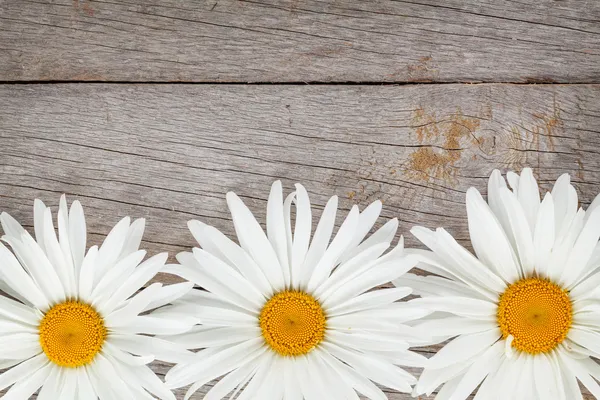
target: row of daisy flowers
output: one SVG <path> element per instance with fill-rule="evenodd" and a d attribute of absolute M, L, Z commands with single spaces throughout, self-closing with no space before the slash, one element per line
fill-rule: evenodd
<path fill-rule="evenodd" d="M 124 217 L 109 233 L 101 246 L 86 247 L 86 222 L 81 204 L 75 200 L 69 209 L 65 197 L 61 197 L 55 226 L 51 211 L 39 200 L 34 201 L 34 236 L 5 212 L 0 217 L 4 234 L 0 248 L 0 320 L 0 387 L 6 399 L 52 399 L 176 399 L 172 389 L 189 386 L 185 400 L 209 383 L 204 399 L 272 400 L 387 399 L 383 388 L 416 395 L 436 393 L 436 400 L 464 400 L 475 392 L 475 400 L 583 400 L 579 382 L 600 399 L 600 367 L 592 357 L 600 358 L 600 196 L 584 212 L 568 175 L 561 176 L 543 199 L 530 168 L 519 174 L 508 172 L 507 181 L 495 170 L 488 181 L 487 202 L 474 187 L 466 192 L 466 209 L 473 254 L 459 244 L 446 230 L 415 227 L 410 232 L 429 249 L 405 249 L 403 237 L 394 245 L 399 220 L 393 218 L 370 235 L 383 207 L 378 200 L 361 211 L 354 205 L 334 234 L 339 199 L 334 196 L 327 202 L 314 230 L 311 203 L 303 185 L 284 198 L 281 182 L 274 182 L 267 202 L 266 233 L 237 194 L 228 193 L 226 198 L 237 236 L 238 244 L 213 227 L 194 220 L 187 225 L 200 247 L 176 255 L 178 264 L 167 264 L 166 252 L 147 258 L 140 248 L 145 222 Z M 147 365 L 156 360 L 175 364 L 162 381 Z M 151 282 L 158 272 L 177 275 L 186 282 L 168 285 Z M 428 359 L 410 348 L 444 344 L 436 354 Z M 423 369 L 418 380 L 410 371 Z M 429 274 L 409 273 L 415 267 Z"/>

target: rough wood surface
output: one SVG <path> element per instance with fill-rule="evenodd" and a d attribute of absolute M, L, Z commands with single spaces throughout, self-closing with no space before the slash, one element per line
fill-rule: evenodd
<path fill-rule="evenodd" d="M 124 2 L 105 0 L 0 0 L 0 81 L 78 80 L 83 81 L 288 82 L 473 82 L 600 82 L 600 3 L 596 0 L 423 0 L 377 1 L 217 0 L 192 2 L 183 0 L 129 0 Z"/>
<path fill-rule="evenodd" d="M 187 219 L 198 218 L 232 235 L 233 229 L 225 203 L 225 192 L 235 190 L 249 205 L 262 222 L 271 181 L 280 178 L 288 191 L 296 181 L 304 183 L 316 208 L 321 208 L 332 194 L 340 196 L 340 208 L 347 210 L 356 203 L 363 207 L 377 198 L 384 201 L 383 218 L 399 217 L 404 235 L 415 223 L 430 227 L 445 226 L 464 244 L 468 245 L 464 204 L 465 189 L 473 185 L 485 191 L 487 177 L 493 168 L 516 169 L 531 165 L 545 190 L 562 172 L 570 172 L 583 204 L 589 203 L 600 189 L 600 85 L 516 85 L 490 84 L 468 85 L 337 86 L 153 85 L 59 84 L 51 85 L 0 85 L 0 141 L 3 150 L 0 165 L 0 207 L 31 228 L 33 198 L 40 198 L 55 207 L 62 192 L 83 202 L 92 243 L 97 243 L 123 215 L 148 218 L 144 246 L 151 254 L 166 250 L 173 254 L 195 245 L 186 227 Z M 390 399 L 401 400 L 411 397 L 389 392 Z M 155 363 L 155 369 L 162 374 L 169 367 Z M 408 233 L 407 245 L 417 245 Z M 160 281 L 171 281 L 169 276 L 161 276 Z"/>

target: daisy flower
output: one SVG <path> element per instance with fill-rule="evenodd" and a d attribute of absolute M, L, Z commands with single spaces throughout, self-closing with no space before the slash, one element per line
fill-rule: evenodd
<path fill-rule="evenodd" d="M 425 311 L 396 302 L 412 292 L 407 287 L 372 290 L 402 275 L 417 263 L 404 255 L 403 240 L 387 254 L 399 224 L 394 218 L 363 241 L 377 220 L 381 210 L 381 201 L 373 202 L 362 213 L 354 206 L 331 241 L 338 202 L 337 196 L 329 200 L 312 236 L 312 213 L 307 191 L 300 184 L 284 201 L 281 182 L 273 183 L 267 206 L 266 234 L 244 203 L 233 192 L 226 195 L 240 246 L 214 228 L 196 221 L 190 221 L 189 229 L 202 247 L 178 255 L 179 265 L 167 266 L 167 271 L 192 281 L 207 291 L 195 290 L 174 303 L 174 308 L 200 318 L 202 323 L 189 332 L 169 338 L 191 349 L 200 349 L 194 361 L 179 363 L 164 378 L 170 387 L 175 388 L 191 384 L 185 399 L 210 381 L 222 377 L 207 393 L 205 399 L 222 399 L 230 393 L 239 400 L 359 399 L 357 392 L 371 399 L 387 399 L 376 383 L 403 392 L 409 392 L 416 379 L 397 365 L 411 366 L 420 365 L 425 359 L 407 349 L 410 343 L 422 339 L 417 330 L 404 323 L 423 315 Z M 295 221 L 292 216 L 291 205 L 295 203 Z"/>
<path fill-rule="evenodd" d="M 418 326 L 433 333 L 436 342 L 453 339 L 429 359 L 416 387 L 416 394 L 431 393 L 442 384 L 436 399 L 464 400 L 479 386 L 475 399 L 560 400 L 582 400 L 578 380 L 596 397 L 600 399 L 600 368 L 591 357 L 600 357 L 600 306 L 597 288 L 600 283 L 600 206 L 599 199 L 586 211 L 578 207 L 578 198 L 568 175 L 562 175 L 541 201 L 538 185 L 530 169 L 524 169 L 520 176 L 510 171 L 507 175 L 510 190 L 498 170 L 494 171 L 489 180 L 487 203 L 476 189 L 470 188 L 465 195 L 470 236 L 476 257 L 461 246 L 443 229 L 433 231 L 420 227 L 413 228 L 412 233 L 432 251 L 412 250 L 422 262 L 419 267 L 436 275 L 424 277 L 408 275 L 393 282 L 398 285 L 411 285 L 422 298 L 413 300 L 414 304 L 435 311 Z"/>
<path fill-rule="evenodd" d="M 161 399 L 175 399 L 174 395 L 146 364 L 156 359 L 172 362 L 183 361 L 192 354 L 178 345 L 146 334 L 183 333 L 194 325 L 196 319 L 159 310 L 154 313 L 140 314 L 164 305 L 187 293 L 194 285 L 185 283 L 162 287 L 161 283 L 155 283 L 138 292 L 165 265 L 167 253 L 157 254 L 143 262 L 146 252 L 138 250 L 144 229 L 144 219 L 139 219 L 130 224 L 130 217 L 123 218 L 110 232 L 100 247 L 92 246 L 86 254 L 86 225 L 81 204 L 75 200 L 69 210 L 63 194 L 58 213 L 58 239 L 55 232 L 51 211 L 39 200 L 35 200 L 34 211 L 35 240 L 15 219 L 3 212 L 0 219 L 5 235 L 1 239 L 10 245 L 12 252 L 0 242 L 0 277 L 2 289 L 13 297 L 0 296 L 0 368 L 7 370 L 0 375 L 0 390 L 10 387 L 2 399 L 27 399 L 39 389 L 38 399 L 152 399 L 151 394 Z"/>

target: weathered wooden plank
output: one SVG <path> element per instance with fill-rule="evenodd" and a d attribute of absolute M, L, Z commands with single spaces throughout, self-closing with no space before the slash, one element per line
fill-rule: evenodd
<path fill-rule="evenodd" d="M 147 218 L 146 247 L 153 253 L 165 250 L 177 252 L 195 244 L 185 225 L 189 219 L 198 218 L 230 234 L 234 233 L 225 202 L 225 193 L 232 189 L 244 198 L 260 220 L 264 220 L 266 196 L 273 179 L 282 179 L 287 191 L 297 182 L 304 182 L 315 205 L 321 208 L 332 194 L 341 196 L 340 206 L 347 211 L 354 202 L 364 206 L 376 199 L 384 200 L 384 218 L 399 217 L 404 234 L 413 225 L 446 226 L 463 241 L 467 239 L 463 192 L 472 184 L 484 191 L 490 170 L 532 166 L 546 189 L 561 172 L 570 172 L 585 204 L 599 191 L 600 85 L 518 85 L 348 86 L 136 85 L 0 85 L 0 137 L 3 153 L 0 163 L 0 194 L 3 208 L 28 225 L 32 223 L 32 199 L 37 197 L 54 206 L 63 192 L 84 202 L 91 231 L 103 235 L 124 215 Z"/>
<path fill-rule="evenodd" d="M 193 2 L 181 0 L 129 0 L 125 2 L 105 0 L 1 0 L 0 5 L 0 81 L 68 80 L 89 81 L 283 82 L 473 82 L 600 82 L 600 2 L 592 0 L 523 0 L 519 1 L 469 0 L 334 1 L 258 0 L 245 1 L 219 0 Z"/>
<path fill-rule="evenodd" d="M 240 194 L 263 222 L 268 189 L 274 179 L 281 179 L 289 191 L 295 181 L 304 183 L 318 209 L 331 195 L 339 195 L 341 208 L 347 211 L 355 202 L 363 207 L 375 199 L 384 200 L 384 218 L 399 217 L 404 235 L 412 225 L 444 226 L 468 246 L 463 192 L 472 184 L 485 191 L 487 177 L 493 168 L 516 169 L 531 165 L 546 190 L 561 172 L 571 172 L 583 204 L 590 202 L 599 189 L 600 85 L 482 85 L 320 86 L 162 85 L 63 84 L 59 85 L 0 85 L 0 140 L 3 156 L 0 162 L 0 209 L 7 211 L 30 227 L 32 223 L 32 199 L 36 197 L 55 207 L 62 192 L 83 202 L 93 244 L 98 242 L 123 215 L 148 218 L 144 246 L 152 254 L 165 250 L 173 254 L 195 245 L 186 227 L 186 220 L 197 217 L 230 235 L 234 235 L 223 195 L 230 189 Z M 399 400 L 411 397 L 390 393 L 390 399 Z M 163 374 L 168 367 L 155 363 L 155 369 Z M 408 233 L 407 245 L 417 245 Z"/>

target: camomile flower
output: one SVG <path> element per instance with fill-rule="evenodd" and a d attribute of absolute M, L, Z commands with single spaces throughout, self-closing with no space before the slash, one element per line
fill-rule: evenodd
<path fill-rule="evenodd" d="M 178 364 L 165 376 L 166 383 L 173 388 L 190 385 L 186 399 L 210 381 L 222 377 L 207 393 L 205 399 L 221 399 L 230 394 L 236 399 L 287 400 L 358 399 L 357 392 L 371 399 L 387 399 L 377 384 L 408 393 L 417 379 L 398 366 L 419 366 L 425 358 L 408 350 L 410 343 L 422 341 L 419 331 L 405 324 L 427 312 L 397 301 L 412 292 L 407 288 L 391 288 L 372 290 L 402 275 L 416 263 L 405 256 L 402 241 L 387 254 L 399 224 L 395 218 L 364 240 L 381 212 L 381 201 L 374 202 L 362 212 L 354 205 L 331 241 L 338 201 L 336 196 L 329 200 L 313 234 L 311 205 L 305 188 L 298 184 L 295 191 L 284 200 L 281 182 L 273 183 L 267 206 L 266 234 L 244 203 L 233 192 L 226 195 L 240 246 L 214 228 L 197 221 L 190 221 L 189 228 L 202 247 L 178 255 L 179 265 L 167 266 L 166 271 L 192 281 L 207 291 L 195 290 L 174 303 L 173 308 L 187 314 L 199 317 L 202 323 L 186 333 L 169 337 L 190 349 L 200 349 L 195 360 Z M 295 220 L 290 216 L 295 203 Z"/>
<path fill-rule="evenodd" d="M 411 232 L 432 251 L 412 250 L 420 259 L 419 267 L 436 275 L 424 277 L 409 275 L 396 280 L 394 284 L 411 286 L 423 297 L 410 302 L 435 312 L 417 326 L 429 330 L 438 342 L 454 338 L 428 361 L 416 387 L 416 394 L 431 393 L 442 384 L 436 399 L 464 400 L 479 387 L 475 396 L 476 400 L 573 400 L 582 399 L 578 381 L 600 399 L 600 367 L 591 357 L 600 357 L 600 303 L 597 289 L 600 283 L 600 199 L 586 211 L 578 207 L 577 195 L 566 173 L 557 180 L 551 192 L 545 194 L 541 202 L 538 185 L 530 169 L 524 169 L 520 176 L 510 171 L 507 176 L 511 191 L 497 169 L 490 177 L 487 203 L 476 189 L 470 188 L 465 195 L 470 236 L 476 257 L 461 246 L 443 229 L 433 231 L 417 226 Z"/>
<path fill-rule="evenodd" d="M 3 290 L 13 297 L 0 296 L 0 368 L 7 370 L 0 375 L 0 391 L 10 386 L 3 399 L 27 399 L 39 389 L 38 399 L 84 400 L 145 399 L 175 399 L 174 395 L 146 364 L 156 359 L 172 362 L 183 361 L 192 354 L 180 346 L 146 334 L 180 333 L 190 329 L 197 320 L 161 310 L 149 314 L 144 312 L 163 306 L 188 292 L 193 286 L 188 283 L 165 286 L 155 283 L 139 291 L 164 265 L 167 259 L 166 252 L 143 261 L 146 251 L 138 250 L 144 229 L 144 219 L 139 219 L 130 224 L 130 217 L 123 218 L 110 232 L 100 247 L 94 246 L 86 252 L 86 226 L 82 207 L 76 200 L 68 210 L 65 196 L 61 196 L 58 214 L 58 239 L 56 234 L 50 209 L 39 200 L 35 200 L 34 213 L 35 239 L 15 220 L 4 212 L 0 217 L 5 234 L 2 239 L 12 248 L 13 252 L 0 242 L 0 278 Z"/>

